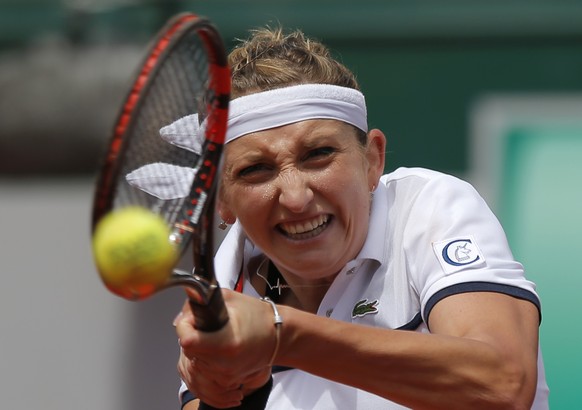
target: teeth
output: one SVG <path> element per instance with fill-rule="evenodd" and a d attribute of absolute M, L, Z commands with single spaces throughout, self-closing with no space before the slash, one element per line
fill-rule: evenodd
<path fill-rule="evenodd" d="M 286 232 L 290 234 L 300 234 L 315 230 L 317 228 L 322 225 L 326 223 L 328 219 L 328 215 L 321 215 L 311 220 L 299 223 L 285 223 L 281 224 L 281 228 Z"/>

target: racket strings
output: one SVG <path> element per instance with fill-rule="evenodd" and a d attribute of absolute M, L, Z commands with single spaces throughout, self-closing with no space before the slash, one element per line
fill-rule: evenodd
<path fill-rule="evenodd" d="M 133 120 L 133 126 L 125 141 L 126 145 L 116 183 L 114 208 L 130 205 L 142 205 L 164 216 L 168 223 L 172 224 L 181 217 L 180 212 L 184 204 L 186 193 L 179 191 L 184 185 L 180 176 L 183 171 L 180 167 L 191 169 L 197 164 L 199 157 L 197 153 L 174 146 L 160 137 L 160 129 L 187 115 L 198 114 L 200 119 L 206 118 L 208 105 L 209 63 L 203 44 L 195 31 L 191 31 L 166 55 L 152 75 L 139 103 L 138 114 Z M 127 176 L 137 170 L 144 170 L 137 185 L 128 183 Z M 142 189 L 149 184 L 163 184 L 164 195 L 158 195 L 150 190 Z M 176 167 L 152 168 L 152 164 L 168 164 Z M 188 178 L 193 179 L 193 174 Z M 161 173 L 155 171 L 161 169 Z"/>

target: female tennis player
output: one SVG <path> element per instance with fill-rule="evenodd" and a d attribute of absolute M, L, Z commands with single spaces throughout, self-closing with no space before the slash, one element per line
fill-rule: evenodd
<path fill-rule="evenodd" d="M 235 407 L 264 386 L 271 387 L 266 409 L 395 409 L 408 408 L 453 409 L 546 409 L 548 392 L 537 342 L 541 311 L 534 284 L 525 278 L 523 266 L 514 260 L 501 225 L 475 190 L 467 183 L 448 175 L 421 168 L 402 168 L 384 175 L 386 138 L 379 129 L 368 129 L 365 99 L 352 72 L 330 56 L 327 47 L 297 32 L 286 33 L 279 29 L 261 29 L 233 50 L 229 57 L 232 70 L 232 96 L 218 210 L 225 223 L 232 225 L 216 256 L 216 269 L 231 320 L 220 332 L 197 332 L 188 304 L 174 322 L 181 347 L 178 369 L 183 381 L 181 392 L 183 409 L 196 409 L 200 401 L 219 408 Z"/>

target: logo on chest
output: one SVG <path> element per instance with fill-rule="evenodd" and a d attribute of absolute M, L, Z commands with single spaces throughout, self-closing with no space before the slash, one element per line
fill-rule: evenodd
<path fill-rule="evenodd" d="M 368 303 L 368 299 L 363 299 L 356 303 L 352 311 L 352 318 L 362 317 L 369 314 L 374 314 L 378 313 L 377 307 L 380 301 L 376 300 Z"/>

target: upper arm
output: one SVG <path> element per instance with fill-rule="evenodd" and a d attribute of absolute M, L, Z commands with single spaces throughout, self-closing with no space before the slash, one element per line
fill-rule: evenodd
<path fill-rule="evenodd" d="M 429 319 L 429 325 L 432 333 L 448 334 L 452 336 L 467 337 L 495 344 L 500 342 L 507 346 L 520 345 L 520 349 L 529 348 L 537 351 L 539 319 L 538 308 L 531 302 L 500 293 L 488 292 L 467 292 L 446 297 L 437 303 L 432 310 Z"/>
<path fill-rule="evenodd" d="M 505 362 L 523 372 L 527 382 L 528 389 L 535 391 L 537 376 L 537 367 L 539 312 L 537 306 L 531 302 L 500 293 L 486 292 L 473 292 L 453 295 L 443 299 L 436 304 L 431 312 L 429 319 L 429 325 L 432 333 L 467 338 L 486 343 L 502 356 Z"/>

